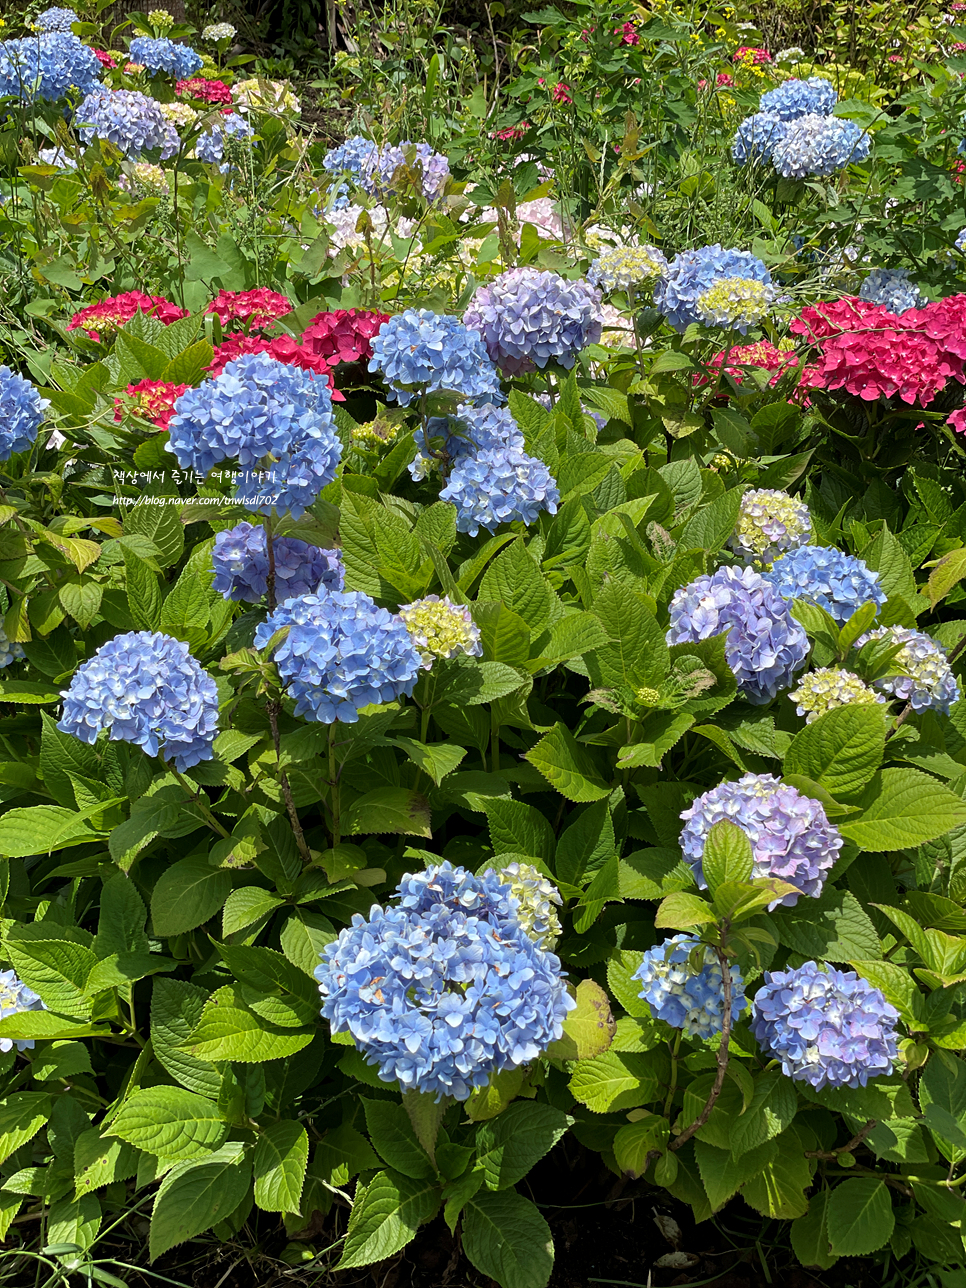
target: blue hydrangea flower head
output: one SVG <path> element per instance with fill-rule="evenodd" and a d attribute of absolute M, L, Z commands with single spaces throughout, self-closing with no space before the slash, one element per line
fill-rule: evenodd
<path fill-rule="evenodd" d="M 562 905 L 562 898 L 556 887 L 534 865 L 514 861 L 498 872 L 501 883 L 508 887 L 517 902 L 516 916 L 522 929 L 538 946 L 552 951 L 562 932 L 562 928 L 556 907 Z"/>
<path fill-rule="evenodd" d="M 335 1033 L 348 1032 L 368 1062 L 377 1067 L 380 1078 L 403 1088 L 463 1101 L 490 1081 L 491 1074 L 532 1062 L 562 1035 L 563 1020 L 576 1003 L 567 993 L 558 958 L 538 946 L 521 927 L 514 913 L 518 902 L 494 871 L 478 877 L 444 863 L 423 874 L 404 877 L 398 889 L 399 907 L 373 906 L 367 920 L 359 914 L 324 951 L 315 972 L 322 998 L 322 1013 Z"/>
<path fill-rule="evenodd" d="M 524 438 L 516 421 L 508 409 L 484 402 L 478 407 L 471 404 L 459 404 L 454 416 L 429 418 L 426 429 L 418 428 L 413 436 L 419 453 L 408 468 L 412 477 L 418 481 L 426 477 L 437 466 L 447 471 L 453 462 L 487 449 L 515 448 L 523 450 Z"/>
<path fill-rule="evenodd" d="M 187 79 L 193 77 L 203 67 L 203 59 L 193 48 L 164 37 L 152 37 L 140 36 L 130 42 L 130 57 L 133 62 L 146 67 L 148 71 L 156 73 L 165 72 L 179 79 Z"/>
<path fill-rule="evenodd" d="M 842 669 L 832 668 L 819 668 L 800 677 L 797 688 L 789 693 L 789 698 L 797 704 L 797 715 L 805 717 L 807 723 L 811 723 L 829 710 L 848 705 L 884 704 L 886 700 L 882 694 L 876 692 L 857 676 Z"/>
<path fill-rule="evenodd" d="M 17 660 L 22 660 L 26 654 L 20 644 L 9 640 L 2 628 L 0 628 L 0 668 L 5 668 Z"/>
<path fill-rule="evenodd" d="M 423 662 L 402 619 L 380 607 L 365 593 L 330 591 L 319 596 L 305 595 L 285 601 L 256 629 L 255 646 L 262 650 L 277 630 L 289 626 L 288 634 L 274 650 L 274 660 L 288 693 L 295 699 L 295 715 L 325 724 L 358 722 L 360 707 L 389 702 L 412 693 Z"/>
<path fill-rule="evenodd" d="M 137 91 L 119 90 L 99 87 L 86 97 L 77 109 L 75 120 L 83 141 L 88 144 L 96 138 L 108 140 L 117 147 L 130 159 L 137 159 L 147 150 L 162 149 L 162 160 L 176 154 L 180 145 L 176 129 L 164 116 L 158 102 Z"/>
<path fill-rule="evenodd" d="M 22 1012 L 48 1009 L 37 993 L 20 980 L 13 970 L 0 971 L 0 1020 Z M 7 1053 L 15 1046 L 19 1052 L 34 1048 L 35 1042 L 31 1039 L 13 1039 L 0 1037 L 0 1053 Z"/>
<path fill-rule="evenodd" d="M 162 633 L 130 632 L 118 635 L 99 648 L 75 673 L 67 690 L 62 693 L 65 708 L 57 728 L 92 745 L 100 732 L 107 730 L 111 741 L 124 741 L 141 747 L 151 757 L 162 753 L 181 772 L 213 757 L 212 744 L 218 731 L 218 698 L 215 682 L 190 653 L 186 644 Z"/>
<path fill-rule="evenodd" d="M 809 648 L 806 632 L 791 615 L 787 605 L 765 579 L 750 566 L 740 569 L 724 567 L 710 576 L 702 576 L 675 592 L 670 607 L 670 628 L 667 633 L 668 644 L 684 644 L 726 633 L 725 654 L 728 665 L 735 675 L 739 690 L 748 701 L 756 705 L 766 703 L 792 684 L 795 673 L 803 667 Z"/>
<path fill-rule="evenodd" d="M 371 342 L 373 355 L 368 366 L 370 372 L 380 371 L 389 385 L 391 395 L 403 406 L 407 406 L 420 391 L 434 392 L 443 390 L 462 394 L 467 398 L 498 402 L 504 401 L 498 375 L 484 348 L 480 334 L 464 325 L 459 319 L 425 310 L 408 309 L 384 322 Z"/>
<path fill-rule="evenodd" d="M 28 103 L 43 101 L 56 102 L 74 90 L 83 95 L 91 92 L 99 82 L 101 66 L 92 50 L 71 32 L 54 31 L 23 39 L 0 42 L 0 96 L 14 97 Z"/>
<path fill-rule="evenodd" d="M 267 594 L 269 566 L 265 527 L 243 522 L 216 535 L 212 556 L 214 574 L 213 589 L 230 601 L 257 603 Z M 342 590 L 344 586 L 344 567 L 339 550 L 325 550 L 296 539 L 276 537 L 273 543 L 275 570 L 276 599 L 280 601 L 325 590 Z"/>
<path fill-rule="evenodd" d="M 831 615 L 840 625 L 849 619 L 855 610 L 872 601 L 878 610 L 886 603 L 887 595 L 879 584 L 879 573 L 871 571 L 862 560 L 833 548 L 803 545 L 781 556 L 763 576 L 785 600 L 792 601 L 800 599 L 819 606 Z"/>
<path fill-rule="evenodd" d="M 786 81 L 776 88 L 761 95 L 759 106 L 759 112 L 773 114 L 783 121 L 790 122 L 809 114 L 829 117 L 838 101 L 838 94 L 831 82 L 824 78 L 813 76 L 806 80 L 792 79 Z"/>
<path fill-rule="evenodd" d="M 771 775 L 748 773 L 736 782 L 725 782 L 698 797 L 680 816 L 685 823 L 681 836 L 681 848 L 700 889 L 707 888 L 701 861 L 710 830 L 717 822 L 728 821 L 743 829 L 752 846 L 754 877 L 773 877 L 795 886 L 805 895 L 817 898 L 844 842 L 837 828 L 829 822 L 822 805 Z M 791 907 L 798 903 L 798 894 L 787 894 L 769 905 L 770 910 L 782 904 Z"/>
<path fill-rule="evenodd" d="M 653 282 L 667 267 L 667 259 L 660 250 L 650 245 L 634 246 L 623 246 L 603 251 L 591 264 L 587 274 L 587 280 L 591 285 L 607 292 L 620 290 L 625 292 L 640 285 Z"/>
<path fill-rule="evenodd" d="M 348 174 L 358 182 L 361 178 L 364 163 L 377 150 L 377 146 L 373 141 L 357 135 L 345 140 L 342 144 L 326 153 L 322 163 L 325 170 L 334 174 Z"/>
<path fill-rule="evenodd" d="M 259 353 L 245 355 L 228 363 L 222 373 L 180 396 L 176 402 L 166 449 L 174 454 L 180 466 L 206 474 L 222 461 L 237 460 L 243 469 L 234 495 L 259 513 L 274 511 L 299 517 L 335 476 L 342 450 L 335 428 L 328 385 L 322 377 Z M 259 477 L 260 472 L 275 476 L 267 482 Z"/>
<path fill-rule="evenodd" d="M 785 135 L 788 124 L 773 112 L 759 111 L 744 119 L 739 126 L 732 147 L 732 158 L 741 165 L 753 160 L 770 161 L 775 146 Z"/>
<path fill-rule="evenodd" d="M 403 166 L 406 172 L 416 169 L 420 172 L 420 188 L 423 196 L 431 201 L 441 196 L 450 177 L 450 168 L 446 155 L 435 152 L 427 142 L 414 143 L 406 141 L 398 145 L 385 145 L 381 148 L 373 146 L 364 152 L 357 148 L 349 158 L 361 157 L 359 180 L 363 189 L 371 195 L 385 198 L 397 186 L 397 171 Z"/>
<path fill-rule="evenodd" d="M 34 29 L 41 32 L 57 32 L 66 33 L 71 31 L 72 24 L 78 22 L 79 18 L 76 12 L 69 8 L 61 7 L 51 7 L 40 13 L 34 21 Z"/>
<path fill-rule="evenodd" d="M 212 124 L 210 128 L 199 136 L 196 143 L 195 153 L 199 160 L 211 163 L 219 163 L 223 161 L 226 143 L 231 139 L 250 139 L 254 134 L 254 130 L 244 116 L 239 113 L 232 113 L 221 117 Z"/>
<path fill-rule="evenodd" d="M 586 281 L 566 279 L 552 272 L 524 267 L 508 270 L 477 289 L 464 315 L 466 325 L 476 329 L 482 336 L 491 359 L 507 375 L 519 375 L 537 368 L 544 369 L 553 360 L 567 369 L 572 369 L 579 351 L 600 340 L 602 330 L 601 293 Z"/>
<path fill-rule="evenodd" d="M 775 144 L 772 153 L 773 164 L 780 175 L 785 178 L 828 177 L 849 165 L 867 159 L 871 149 L 871 137 L 852 121 L 830 116 L 808 115 L 799 118 L 790 123 L 783 138 Z"/>
<path fill-rule="evenodd" d="M 35 386 L 5 365 L 0 367 L 0 460 L 6 461 L 15 453 L 30 450 L 36 439 L 50 400 L 41 398 Z"/>
<path fill-rule="evenodd" d="M 762 261 L 749 252 L 723 248 L 719 243 L 680 253 L 670 262 L 655 287 L 654 304 L 674 329 L 683 333 L 689 324 L 706 321 L 698 300 L 710 289 L 723 281 L 734 278 L 757 282 L 767 287 L 773 285 L 770 273 Z"/>
<path fill-rule="evenodd" d="M 909 269 L 872 269 L 860 287 L 859 298 L 872 303 L 882 305 L 894 314 L 900 314 L 909 309 L 922 307 L 925 301 L 917 285 L 909 281 Z"/>
<path fill-rule="evenodd" d="M 447 597 L 431 596 L 400 607 L 399 614 L 410 633 L 414 645 L 422 658 L 423 669 L 430 670 L 436 658 L 451 659 L 461 654 L 472 656 L 482 656 L 481 632 L 473 621 L 469 608 L 453 603 Z"/>
<path fill-rule="evenodd" d="M 492 533 L 503 523 L 519 520 L 529 527 L 543 510 L 555 515 L 561 497 L 556 482 L 543 461 L 513 446 L 487 449 L 461 457 L 455 462 L 446 486 L 440 493 L 440 500 L 453 502 L 457 508 L 457 530 L 475 537 L 481 527 Z"/>
<path fill-rule="evenodd" d="M 759 489 L 746 492 L 742 497 L 735 532 L 729 540 L 730 549 L 747 560 L 767 565 L 782 554 L 806 543 L 812 533 L 811 516 L 806 505 L 783 491 L 768 489 Z"/>
<path fill-rule="evenodd" d="M 914 711 L 933 709 L 948 715 L 951 708 L 960 698 L 960 687 L 941 644 L 923 632 L 898 626 L 890 626 L 876 629 L 860 637 L 854 647 L 861 648 L 868 640 L 885 639 L 904 646 L 893 660 L 898 672 L 874 680 L 874 686 L 882 692 L 909 703 Z"/>
<path fill-rule="evenodd" d="M 895 1029 L 899 1014 L 879 990 L 852 971 L 840 971 L 829 966 L 824 972 L 815 961 L 810 961 L 797 968 L 764 974 L 765 984 L 757 991 L 752 1004 L 752 1031 L 763 1052 L 780 1061 L 784 1075 L 796 1081 L 805 1081 L 817 1090 L 827 1087 L 864 1087 L 870 1078 L 889 1076 L 898 1057 Z"/>
<path fill-rule="evenodd" d="M 642 962 L 630 977 L 641 981 L 642 987 L 638 996 L 648 1002 L 655 1018 L 683 1031 L 685 1038 L 709 1039 L 722 1032 L 724 1009 L 723 972 L 716 952 L 693 936 L 679 934 L 646 951 Z M 729 967 L 731 980 L 731 1023 L 739 1019 L 746 1005 L 743 978 L 737 964 Z M 693 950 L 702 950 L 700 970 L 693 970 L 690 961 Z"/>

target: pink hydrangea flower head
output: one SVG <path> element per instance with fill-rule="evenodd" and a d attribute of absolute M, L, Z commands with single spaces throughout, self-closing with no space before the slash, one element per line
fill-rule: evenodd
<path fill-rule="evenodd" d="M 372 339 L 383 324 L 389 320 L 389 315 L 375 311 L 351 309 L 325 311 L 312 318 L 301 335 L 301 343 L 305 348 L 318 355 L 331 367 L 341 363 L 368 362 L 372 356 Z"/>
<path fill-rule="evenodd" d="M 67 330 L 84 329 L 92 340 L 100 340 L 128 322 L 139 312 L 155 317 L 166 326 L 187 315 L 186 311 L 163 297 L 150 296 L 138 291 L 129 291 L 113 297 L 109 297 L 74 314 L 68 324 Z"/>
<path fill-rule="evenodd" d="M 162 429 L 167 429 L 171 418 L 174 414 L 175 402 L 188 389 L 187 385 L 146 379 L 126 387 L 126 397 L 115 398 L 115 422 L 121 422 L 125 411 L 151 421 Z"/>
<path fill-rule="evenodd" d="M 230 107 L 234 106 L 230 87 L 220 80 L 208 80 L 200 78 L 191 78 L 177 81 L 175 89 L 176 94 L 180 97 L 187 97 L 210 103 Z"/>
<path fill-rule="evenodd" d="M 236 292 L 222 290 L 208 306 L 205 312 L 215 314 L 223 324 L 230 322 L 240 322 L 250 329 L 261 329 L 281 317 L 291 312 L 294 306 L 287 297 L 266 288 L 259 288 L 248 291 Z"/>

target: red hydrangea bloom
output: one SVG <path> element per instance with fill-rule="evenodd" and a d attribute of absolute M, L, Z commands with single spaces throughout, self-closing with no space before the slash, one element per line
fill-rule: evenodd
<path fill-rule="evenodd" d="M 68 325 L 67 330 L 83 328 L 91 339 L 97 340 L 122 326 L 139 312 L 151 315 L 166 325 L 187 316 L 187 312 L 163 297 L 153 297 L 137 291 L 130 291 L 107 299 L 86 308 L 73 315 Z"/>
<path fill-rule="evenodd" d="M 319 314 L 309 322 L 302 334 L 301 339 L 303 345 L 323 358 L 329 366 L 360 361 L 368 361 L 372 356 L 371 340 L 383 323 L 389 320 L 389 315 L 374 311 L 350 309 L 324 312 Z"/>
<path fill-rule="evenodd" d="M 177 81 L 175 91 L 177 95 L 193 98 L 200 101 L 232 107 L 233 101 L 230 88 L 220 80 L 208 80 L 200 78 L 193 78 Z"/>
<path fill-rule="evenodd" d="M 116 69 L 117 63 L 111 54 L 104 50 L 96 49 L 91 50 L 102 66 L 108 69 Z"/>
<path fill-rule="evenodd" d="M 261 329 L 270 323 L 291 312 L 294 306 L 288 298 L 266 288 L 259 288 L 248 291 L 236 292 L 222 290 L 208 306 L 205 312 L 216 314 L 223 324 L 233 321 L 241 322 L 251 329 Z"/>
<path fill-rule="evenodd" d="M 126 388 L 126 395 L 130 401 L 126 404 L 123 398 L 115 398 L 115 421 L 121 421 L 125 410 L 154 422 L 159 428 L 167 429 L 171 418 L 174 414 L 175 402 L 188 389 L 187 385 L 145 379 Z"/>
<path fill-rule="evenodd" d="M 771 55 L 765 50 L 761 48 L 749 47 L 739 47 L 733 55 L 733 62 L 741 61 L 751 54 L 751 60 L 754 65 L 759 65 L 771 62 Z"/>
<path fill-rule="evenodd" d="M 328 364 L 323 357 L 304 345 L 297 343 L 291 336 L 285 335 L 270 340 L 259 336 L 233 334 L 226 337 L 223 343 L 214 348 L 213 360 L 207 369 L 211 376 L 220 375 L 228 363 L 245 354 L 264 353 L 281 362 L 307 370 L 326 377 L 329 384 L 331 397 L 335 401 L 344 401 L 344 397 L 334 387 Z"/>

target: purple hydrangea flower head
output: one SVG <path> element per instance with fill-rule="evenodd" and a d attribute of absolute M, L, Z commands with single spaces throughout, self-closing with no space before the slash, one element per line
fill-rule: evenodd
<path fill-rule="evenodd" d="M 746 283 L 755 282 L 766 288 L 772 288 L 772 279 L 764 263 L 750 252 L 723 248 L 719 243 L 683 252 L 675 257 L 658 280 L 654 293 L 654 304 L 674 329 L 683 333 L 691 323 L 707 322 L 707 311 L 701 307 L 701 300 L 710 290 L 731 279 L 738 279 Z M 770 292 L 766 292 L 767 302 L 771 302 Z M 738 330 L 748 330 L 745 325 Z"/>
<path fill-rule="evenodd" d="M 19 643 L 11 642 L 0 626 L 0 669 L 10 665 L 15 661 L 24 659 L 25 654 L 23 648 Z"/>
<path fill-rule="evenodd" d="M 588 345 L 599 342 L 602 329 L 600 292 L 584 280 L 567 280 L 552 272 L 525 267 L 510 269 L 476 291 L 464 315 L 465 324 L 482 334 L 490 358 L 506 375 L 519 375 L 556 361 L 569 370 L 573 367 L 578 353 Z"/>
<path fill-rule="evenodd" d="M 539 947 L 520 925 L 516 916 L 517 900 L 494 871 L 479 877 L 444 863 L 422 874 L 404 877 L 398 889 L 399 907 L 372 906 L 368 920 L 356 913 L 350 926 L 322 950 L 322 960 L 315 972 L 322 998 L 322 1012 L 335 1033 L 348 1032 L 369 1063 L 377 1066 L 380 1078 L 403 1088 L 464 1101 L 495 1073 L 534 1061 L 561 1035 L 564 1018 L 576 1004 L 567 993 L 558 957 Z"/>
<path fill-rule="evenodd" d="M 817 898 L 844 842 L 837 828 L 829 822 L 822 805 L 768 774 L 747 773 L 737 782 L 725 782 L 698 797 L 680 817 L 686 823 L 681 835 L 681 847 L 700 889 L 707 888 L 701 861 L 710 830 L 717 822 L 728 821 L 744 830 L 752 846 L 754 878 L 774 877 L 797 887 L 805 895 Z M 795 906 L 799 895 L 788 893 L 768 907 Z"/>
<path fill-rule="evenodd" d="M 58 101 L 74 90 L 83 95 L 91 92 L 98 84 L 101 66 L 92 50 L 71 32 L 53 31 L 24 39 L 0 42 L 0 96 L 19 98 L 22 102 Z"/>
<path fill-rule="evenodd" d="M 895 1028 L 899 1015 L 882 993 L 853 971 L 821 970 L 815 961 L 809 961 L 797 968 L 764 974 L 765 983 L 755 995 L 752 1006 L 752 1031 L 764 1053 L 781 1061 L 783 1073 L 794 1080 L 807 1082 L 817 1090 L 827 1087 L 864 1087 L 870 1078 L 890 1075 L 898 1056 Z"/>
<path fill-rule="evenodd" d="M 803 545 L 781 556 L 763 576 L 785 600 L 792 601 L 800 599 L 821 607 L 841 625 L 848 620 L 855 610 L 870 602 L 876 605 L 877 610 L 885 604 L 887 597 L 879 582 L 879 574 L 870 570 L 862 560 L 833 548 Z"/>
<path fill-rule="evenodd" d="M 239 113 L 232 113 L 221 117 L 212 124 L 210 128 L 198 137 L 195 150 L 198 159 L 211 163 L 219 163 L 223 161 L 226 144 L 231 139 L 250 139 L 255 133 L 247 120 Z"/>
<path fill-rule="evenodd" d="M 767 161 L 771 159 L 774 147 L 785 135 L 788 124 L 773 112 L 760 111 L 744 119 L 739 125 L 732 147 L 732 156 L 737 163 L 744 164 L 752 160 Z"/>
<path fill-rule="evenodd" d="M 391 388 L 391 393 L 402 406 L 407 406 L 420 391 L 434 392 L 443 390 L 462 394 L 467 398 L 504 402 L 498 375 L 485 350 L 480 334 L 464 325 L 459 319 L 425 310 L 408 309 L 384 322 L 371 342 L 373 355 L 368 366 L 369 371 L 380 371 Z"/>
<path fill-rule="evenodd" d="M 399 614 L 410 633 L 413 643 L 421 656 L 423 669 L 430 670 L 436 658 L 451 659 L 461 654 L 472 656 L 482 656 L 481 632 L 474 622 L 469 609 L 463 605 L 454 604 L 447 597 L 430 596 L 400 607 Z"/>
<path fill-rule="evenodd" d="M 854 647 L 861 648 L 868 640 L 883 639 L 903 646 L 894 659 L 897 673 L 884 676 L 874 681 L 874 686 L 882 692 L 909 703 L 913 710 L 936 710 L 948 715 L 951 708 L 960 698 L 959 684 L 951 668 L 943 646 L 929 635 L 919 631 L 898 626 L 890 626 L 876 629 L 860 637 Z"/>
<path fill-rule="evenodd" d="M 396 173 L 400 166 L 410 169 L 418 169 L 420 173 L 420 188 L 423 196 L 431 201 L 441 196 L 451 174 L 447 156 L 433 151 L 428 143 L 406 141 L 397 146 L 388 145 L 378 148 L 373 145 L 363 153 L 358 149 L 349 155 L 351 160 L 360 155 L 361 162 L 359 176 L 360 184 L 367 193 L 383 198 L 394 190 Z"/>
<path fill-rule="evenodd" d="M 772 149 L 772 160 L 776 170 L 783 178 L 827 177 L 843 169 L 850 164 L 860 162 L 867 158 L 871 149 L 871 138 L 854 121 L 834 117 L 809 114 L 796 119 L 790 123 L 783 138 Z"/>
<path fill-rule="evenodd" d="M 669 644 L 691 643 L 727 632 L 725 647 L 726 660 L 737 680 L 739 691 L 753 704 L 764 704 L 791 685 L 796 672 L 803 667 L 809 646 L 805 631 L 791 615 L 787 605 L 768 582 L 752 568 L 725 568 L 710 576 L 701 576 L 675 592 L 670 607 L 670 628 L 666 636 Z"/>
<path fill-rule="evenodd" d="M 486 449 L 457 459 L 446 486 L 440 493 L 440 500 L 453 502 L 457 508 L 457 530 L 475 537 L 481 527 L 492 533 L 500 524 L 520 520 L 529 527 L 543 510 L 555 515 L 560 496 L 556 482 L 543 461 L 513 446 Z"/>
<path fill-rule="evenodd" d="M 230 601 L 258 603 L 267 592 L 269 566 L 265 528 L 243 522 L 216 535 L 212 558 L 214 572 L 213 589 Z M 273 541 L 276 595 L 278 601 L 326 590 L 342 590 L 344 585 L 344 567 L 339 550 L 324 550 L 296 539 L 277 537 Z"/>
<path fill-rule="evenodd" d="M 203 59 L 193 48 L 164 37 L 152 37 L 140 36 L 130 42 L 130 57 L 132 61 L 145 67 L 150 72 L 164 72 L 180 79 L 192 78 L 203 66 Z"/>
<path fill-rule="evenodd" d="M 894 314 L 900 314 L 909 309 L 922 307 L 925 301 L 917 285 L 908 281 L 910 270 L 876 268 L 869 273 L 860 287 L 859 299 L 881 305 Z"/>
<path fill-rule="evenodd" d="M 679 934 L 645 952 L 643 960 L 631 977 L 643 984 L 638 996 L 648 1002 L 655 1018 L 683 1031 L 685 1038 L 709 1039 L 722 1031 L 724 1010 L 723 972 L 716 952 L 692 936 Z M 731 982 L 731 1018 L 734 1023 L 740 1018 L 746 1003 L 743 978 L 737 964 L 729 967 Z M 690 962 L 692 951 L 702 949 L 700 969 L 694 971 Z"/>
<path fill-rule="evenodd" d="M 75 120 L 84 143 L 90 143 L 96 138 L 108 140 L 117 147 L 130 159 L 137 159 L 147 150 L 162 149 L 162 160 L 176 154 L 180 145 L 176 129 L 164 116 L 157 102 L 138 91 L 120 90 L 99 87 L 86 97 L 77 109 Z"/>
<path fill-rule="evenodd" d="M 334 477 L 342 452 L 335 428 L 328 386 L 325 379 L 260 353 L 245 355 L 228 363 L 222 373 L 177 398 L 166 449 L 174 454 L 180 466 L 206 474 L 220 462 L 236 459 L 243 469 L 234 495 L 260 513 L 275 511 L 299 517 Z M 258 474 L 266 472 L 274 477 L 268 485 Z"/>
<path fill-rule="evenodd" d="M 524 438 L 516 421 L 508 409 L 484 403 L 477 407 L 470 404 L 460 404 L 454 416 L 429 418 L 425 433 L 421 427 L 416 430 L 414 436 L 419 453 L 408 469 L 414 479 L 421 480 L 437 465 L 446 470 L 457 460 L 474 455 L 482 450 L 508 448 L 524 449 Z"/>
<path fill-rule="evenodd" d="M 745 493 L 742 497 L 735 532 L 729 540 L 730 548 L 748 561 L 756 561 L 767 565 L 784 553 L 805 544 L 812 533 L 811 516 L 806 505 L 783 491 L 768 489 L 757 489 Z"/>
<path fill-rule="evenodd" d="M 365 593 L 331 591 L 320 596 L 305 595 L 285 601 L 256 630 L 255 647 L 264 649 L 275 632 L 288 625 L 289 633 L 275 649 L 273 658 L 288 691 L 295 700 L 295 714 L 324 724 L 357 722 L 360 708 L 411 695 L 420 672 L 422 660 L 402 619 L 377 606 Z"/>
<path fill-rule="evenodd" d="M 13 970 L 0 971 L 0 1020 L 23 1012 L 44 1010 L 48 1008 L 38 994 L 21 981 Z M 0 1040 L 0 1053 L 7 1053 L 15 1047 L 20 1052 L 34 1048 L 35 1042 L 30 1039 L 14 1039 L 3 1037 Z"/>
<path fill-rule="evenodd" d="M 827 79 L 814 76 L 806 80 L 792 79 L 786 81 L 776 88 L 761 95 L 759 106 L 760 112 L 773 114 L 783 121 L 790 122 L 809 114 L 829 117 L 838 101 L 838 93 Z"/>
<path fill-rule="evenodd" d="M 130 632 L 118 635 L 99 648 L 76 672 L 63 695 L 65 708 L 57 728 L 92 745 L 101 731 L 108 730 L 110 741 L 125 741 L 139 746 L 151 757 L 161 753 L 181 772 L 213 757 L 212 744 L 218 730 L 218 698 L 215 682 L 190 653 L 186 644 L 162 633 Z"/>
<path fill-rule="evenodd" d="M 51 7 L 40 13 L 34 21 L 34 28 L 42 33 L 55 32 L 66 33 L 71 31 L 72 24 L 78 22 L 79 18 L 76 12 L 69 8 L 59 7 Z"/>
<path fill-rule="evenodd" d="M 378 150 L 376 144 L 370 140 L 357 135 L 346 140 L 336 148 L 329 151 L 323 159 L 323 168 L 333 174 L 346 174 L 351 176 L 358 182 L 361 178 L 364 164 L 371 155 Z"/>
<path fill-rule="evenodd" d="M 41 398 L 35 386 L 5 365 L 0 367 L 0 460 L 6 461 L 15 453 L 29 450 L 35 441 L 50 401 Z"/>

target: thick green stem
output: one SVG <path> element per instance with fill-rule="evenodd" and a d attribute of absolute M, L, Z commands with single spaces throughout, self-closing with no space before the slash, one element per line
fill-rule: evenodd
<path fill-rule="evenodd" d="M 190 783 L 173 765 L 166 762 L 160 754 L 159 759 L 164 769 L 172 774 L 190 800 L 196 804 L 211 828 L 223 838 L 227 838 L 231 835 L 214 815 L 201 793 L 194 790 Z"/>
<path fill-rule="evenodd" d="M 341 839 L 341 817 L 339 775 L 336 753 L 336 733 L 337 723 L 333 722 L 329 728 L 328 750 L 329 754 L 330 806 L 332 839 L 332 847 L 339 846 Z"/>
<path fill-rule="evenodd" d="M 491 770 L 494 774 L 499 772 L 500 762 L 499 731 L 500 727 L 495 703 L 491 707 Z"/>

